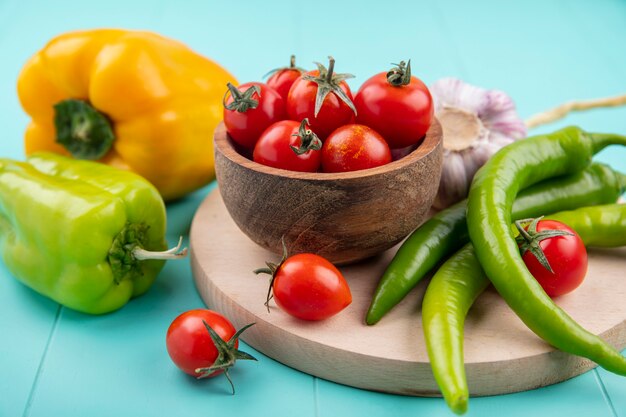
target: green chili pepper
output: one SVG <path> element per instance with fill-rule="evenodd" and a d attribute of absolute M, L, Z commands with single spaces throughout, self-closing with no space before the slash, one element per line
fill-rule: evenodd
<path fill-rule="evenodd" d="M 466 411 L 469 394 L 465 373 L 463 354 L 463 328 L 467 313 L 474 302 L 490 283 L 475 255 L 472 243 L 466 245 L 446 261 L 434 275 L 427 288 L 422 305 L 422 324 L 428 353 L 434 376 L 448 405 L 455 413 L 462 414 Z M 626 204 L 607 205 L 581 208 L 577 210 L 560 212 L 546 217 L 566 224 L 577 232 L 586 246 L 607 247 L 626 246 Z"/>
<path fill-rule="evenodd" d="M 626 145 L 626 137 L 617 135 L 589 134 L 575 127 L 569 127 L 548 135 L 537 136 L 513 143 L 497 152 L 477 173 L 470 188 L 468 200 L 467 221 L 468 231 L 478 259 L 486 274 L 500 295 L 527 326 L 540 337 L 553 346 L 563 351 L 588 358 L 609 371 L 626 376 L 626 358 L 600 338 L 584 329 L 562 310 L 546 295 L 541 286 L 528 271 L 521 257 L 511 229 L 511 208 L 519 190 L 551 177 L 570 174 L 585 168 L 590 163 L 592 155 L 607 146 L 613 144 Z"/>
<path fill-rule="evenodd" d="M 422 304 L 422 324 L 428 354 L 434 377 L 449 408 L 457 414 L 466 413 L 469 394 L 465 372 L 463 350 L 463 328 L 466 315 L 475 300 L 488 286 L 490 282 L 484 274 L 474 252 L 472 244 L 468 243 L 441 265 L 429 283 Z"/>
<path fill-rule="evenodd" d="M 453 253 L 469 241 L 466 220 L 467 201 L 465 200 L 436 214 L 410 235 L 400 248 L 381 278 L 370 305 L 365 321 L 370 325 L 377 322 L 406 296 L 428 272 L 447 256 Z M 544 213 L 572 209 L 584 206 L 612 203 L 616 201 L 626 187 L 626 176 L 613 170 L 604 164 L 594 163 L 585 170 L 564 177 L 547 180 L 521 192 L 518 196 L 513 207 L 512 219 L 519 219 L 538 216 Z"/>
<path fill-rule="evenodd" d="M 588 207 L 582 209 L 565 211 L 546 216 L 544 219 L 555 220 L 570 226 L 578 233 L 586 246 L 599 247 L 613 247 L 626 246 L 626 204 L 613 204 Z"/>
<path fill-rule="evenodd" d="M 159 252 L 166 248 L 165 235 L 166 218 L 164 204 L 157 190 L 149 183 L 138 175 L 93 162 L 74 160 L 53 154 L 35 154 L 25 162 L 0 159 L 0 253 L 8 270 L 21 282 L 38 292 L 70 308 L 87 313 L 98 314 L 109 312 L 121 307 L 131 298 L 146 292 L 163 266 L 163 260 L 185 256 L 186 250 L 179 252 L 180 246 L 169 251 Z"/>

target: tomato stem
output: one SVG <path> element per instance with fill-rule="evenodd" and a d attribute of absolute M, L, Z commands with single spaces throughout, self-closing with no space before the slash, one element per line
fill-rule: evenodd
<path fill-rule="evenodd" d="M 543 216 L 533 219 L 525 219 L 515 221 L 515 225 L 521 235 L 516 239 L 520 249 L 522 257 L 528 250 L 532 253 L 544 268 L 546 268 L 549 272 L 554 273 L 552 268 L 539 243 L 543 240 L 559 236 L 573 236 L 573 234 L 564 230 L 544 230 L 540 232 L 537 232 L 537 227 L 538 223 L 543 217 Z M 530 222 L 527 230 L 523 225 L 528 223 Z"/>
<path fill-rule="evenodd" d="M 264 304 L 267 307 L 268 313 L 270 312 L 269 303 L 273 296 L 272 292 L 273 286 L 277 271 L 283 263 L 287 260 L 288 256 L 288 252 L 286 244 L 285 244 L 284 235 L 281 239 L 281 242 L 283 251 L 282 258 L 279 264 L 275 264 L 271 262 L 267 261 L 266 262 L 267 267 L 255 269 L 253 272 L 258 275 L 259 274 L 268 274 L 271 276 L 268 290 L 266 300 Z"/>
<path fill-rule="evenodd" d="M 332 81 L 332 76 L 334 71 L 335 59 L 331 56 L 328 57 L 329 61 L 329 65 L 327 74 L 326 79 L 328 83 L 331 83 Z"/>
<path fill-rule="evenodd" d="M 254 109 L 258 107 L 259 102 L 252 97 L 255 92 L 259 98 L 261 95 L 261 89 L 257 84 L 250 87 L 244 92 L 240 91 L 239 89 L 229 82 L 227 84 L 227 90 L 224 95 L 223 100 L 223 106 L 228 110 L 236 111 L 240 113 L 244 113 L 250 109 Z M 229 92 L 234 100 L 227 105 L 226 100 Z"/>
<path fill-rule="evenodd" d="M 316 83 L 318 86 L 318 90 L 316 96 L 314 116 L 317 117 L 320 110 L 327 95 L 332 92 L 351 109 L 356 116 L 357 111 L 351 99 L 341 88 L 340 84 L 347 79 L 355 77 L 351 74 L 334 73 L 334 67 L 335 61 L 333 57 L 329 55 L 329 66 L 328 70 L 322 63 L 315 62 L 318 68 L 318 75 L 306 74 L 302 75 L 302 79 Z"/>
<path fill-rule="evenodd" d="M 392 85 L 397 87 L 409 84 L 411 80 L 411 62 L 409 59 L 408 63 L 402 61 L 398 64 L 391 64 L 395 66 L 386 74 L 388 83 Z"/>
<path fill-rule="evenodd" d="M 209 334 L 218 352 L 218 355 L 213 364 L 208 367 L 194 369 L 198 375 L 197 379 L 203 379 L 211 376 L 217 371 L 222 371 L 231 385 L 232 394 L 235 395 L 235 388 L 228 371 L 235 364 L 237 359 L 248 360 L 252 360 L 256 361 L 257 359 L 251 355 L 236 348 L 237 343 L 239 338 L 244 331 L 256 323 L 251 323 L 246 325 L 240 329 L 232 336 L 228 342 L 224 341 L 208 324 L 204 319 L 203 323 Z"/>
<path fill-rule="evenodd" d="M 321 149 L 323 144 L 319 137 L 310 129 L 306 129 L 309 122 L 308 117 L 302 120 L 299 128 L 298 133 L 291 135 L 301 138 L 301 142 L 299 147 L 294 146 L 290 144 L 290 147 L 296 155 L 301 155 L 309 151 L 317 151 Z"/>
<path fill-rule="evenodd" d="M 66 99 L 54 105 L 54 121 L 56 132 L 56 141 L 71 153 L 73 157 L 80 159 L 96 160 L 105 156 L 111 148 L 116 137 L 114 131 L 112 122 L 106 115 L 84 100 L 72 99 Z"/>
<path fill-rule="evenodd" d="M 295 55 L 292 54 L 290 57 L 290 62 L 289 66 L 285 67 L 276 68 L 271 70 L 264 75 L 263 78 L 266 78 L 284 70 L 293 70 L 297 71 L 302 74 L 302 73 L 306 72 L 305 69 L 296 66 L 296 59 Z"/>

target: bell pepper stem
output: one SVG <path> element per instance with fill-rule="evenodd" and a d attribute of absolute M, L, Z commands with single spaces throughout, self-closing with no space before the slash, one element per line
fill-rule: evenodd
<path fill-rule="evenodd" d="M 106 115 L 84 100 L 66 99 L 54 105 L 54 120 L 56 132 L 56 142 L 63 146 L 76 158 L 81 159 L 96 160 L 105 156 L 111 148 L 115 139 L 115 135 L 112 122 Z"/>
<path fill-rule="evenodd" d="M 139 247 L 133 248 L 132 253 L 133 257 L 138 260 L 150 260 L 148 259 L 156 260 L 154 259 L 163 260 L 171 260 L 184 258 L 188 252 L 188 248 L 183 248 L 181 249 L 183 241 L 183 237 L 181 236 L 177 245 L 174 247 L 165 251 L 149 251 Z"/>

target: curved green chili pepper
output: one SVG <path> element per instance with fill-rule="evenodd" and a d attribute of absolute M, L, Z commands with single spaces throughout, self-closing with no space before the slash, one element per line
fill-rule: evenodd
<path fill-rule="evenodd" d="M 525 266 L 511 231 L 511 209 L 518 191 L 531 185 L 551 177 L 570 174 L 585 168 L 590 162 L 593 154 L 611 144 L 626 145 L 626 137 L 617 135 L 589 134 L 575 127 L 569 127 L 548 135 L 541 135 L 515 142 L 496 153 L 477 173 L 471 186 L 468 200 L 467 221 L 468 231 L 478 259 L 486 274 L 504 300 L 528 327 L 540 337 L 553 346 L 563 351 L 588 358 L 609 371 L 626 376 L 626 358 L 600 338 L 584 329 L 553 302 Z"/>
<path fill-rule="evenodd" d="M 463 328 L 467 313 L 474 302 L 490 283 L 475 255 L 472 243 L 466 245 L 446 261 L 434 275 L 427 288 L 422 305 L 422 323 L 428 354 L 435 379 L 449 407 L 457 414 L 462 414 L 466 411 L 469 394 L 465 373 L 463 354 Z M 576 230 L 586 246 L 607 247 L 626 246 L 626 204 L 607 205 L 581 208 L 577 210 L 560 212 L 546 217 L 546 219 L 557 220 Z"/>
<path fill-rule="evenodd" d="M 366 318 L 367 324 L 374 324 L 403 299 L 419 281 L 443 259 L 457 250 L 469 241 L 466 222 L 466 199 L 436 214 L 408 237 L 398 251 L 381 278 L 370 305 Z M 615 202 L 626 188 L 626 176 L 613 170 L 605 164 L 594 163 L 585 170 L 560 178 L 551 179 L 535 185 L 519 194 L 514 204 L 512 218 L 519 219 L 537 216 L 547 212 L 553 212 L 572 209 L 585 206 Z"/>

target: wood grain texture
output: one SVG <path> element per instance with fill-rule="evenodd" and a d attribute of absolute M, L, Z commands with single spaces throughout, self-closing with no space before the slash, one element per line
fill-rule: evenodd
<path fill-rule="evenodd" d="M 367 258 L 397 244 L 421 223 L 427 214 L 436 194 L 441 173 L 442 155 L 442 130 L 436 120 L 419 147 L 407 156 L 391 163 L 372 169 L 342 173 L 303 173 L 272 168 L 254 162 L 244 157 L 235 150 L 222 124 L 215 133 L 216 173 L 221 193 L 227 208 L 239 228 L 256 243 L 278 254 L 282 251 L 281 240 L 283 236 L 293 253 L 308 252 L 316 253 L 339 265 Z"/>
<path fill-rule="evenodd" d="M 431 372 L 423 337 L 420 306 L 426 282 L 422 282 L 403 302 L 377 325 L 369 327 L 365 325 L 363 319 L 378 278 L 393 255 L 393 249 L 369 260 L 341 268 L 351 288 L 354 302 L 339 315 L 323 322 L 305 322 L 292 318 L 272 304 L 270 314 L 264 305 L 268 282 L 267 278 L 256 276 L 251 271 L 263 265 L 266 260 L 276 260 L 276 256 L 252 242 L 237 227 L 227 212 L 218 190 L 214 190 L 200 207 L 193 221 L 190 234 L 192 269 L 197 288 L 208 306 L 224 313 L 239 327 L 251 322 L 257 323 L 242 336 L 245 342 L 267 355 L 289 366 L 319 377 L 359 388 L 416 396 L 438 396 L 439 392 Z M 477 396 L 517 392 L 556 383 L 580 374 L 594 367 L 590 361 L 555 350 L 537 337 L 520 321 L 497 294 L 491 289 L 480 297 L 468 316 L 466 324 L 465 355 L 470 394 Z M 591 250 L 588 277 L 576 292 L 558 299 L 558 304 L 590 331 L 599 334 L 619 349 L 626 347 L 626 291 L 623 284 L 626 250 Z"/>

